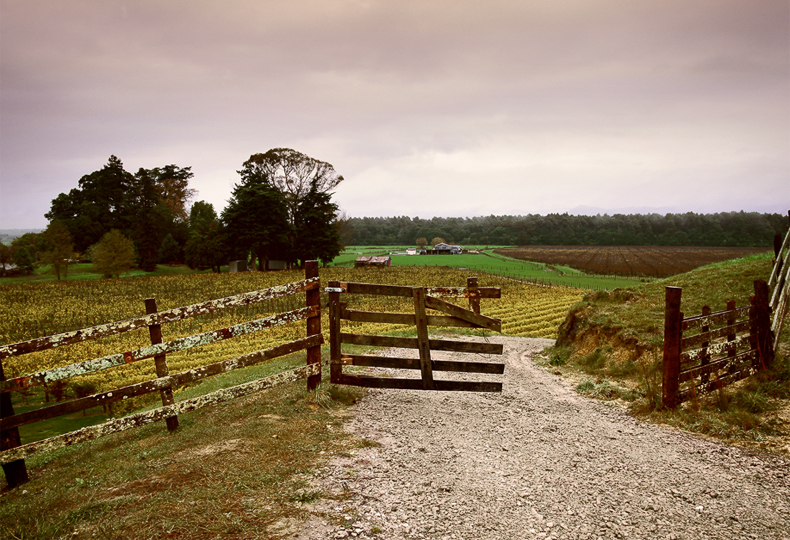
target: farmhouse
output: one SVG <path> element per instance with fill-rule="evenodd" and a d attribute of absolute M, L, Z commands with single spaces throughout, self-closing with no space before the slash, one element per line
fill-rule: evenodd
<path fill-rule="evenodd" d="M 444 243 L 439 243 L 434 246 L 433 251 L 437 254 L 461 254 L 461 247 L 456 245 L 451 245 Z"/>
<path fill-rule="evenodd" d="M 391 266 L 391 258 L 388 256 L 363 256 L 357 258 L 355 262 L 355 267 L 376 266 L 382 267 L 387 266 Z"/>

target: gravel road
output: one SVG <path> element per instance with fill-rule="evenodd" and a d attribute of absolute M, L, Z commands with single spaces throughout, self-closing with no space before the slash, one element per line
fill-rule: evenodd
<path fill-rule="evenodd" d="M 790 468 L 783 458 L 761 456 L 664 427 L 637 421 L 620 408 L 576 394 L 568 383 L 533 363 L 532 357 L 553 341 L 549 340 L 497 337 L 488 340 L 504 343 L 506 367 L 503 394 L 372 390 L 356 407 L 345 428 L 380 445 L 335 458 L 315 481 L 322 491 L 334 495 L 310 505 L 312 516 L 292 539 L 313 540 L 329 538 L 436 539 L 510 539 L 533 538 L 584 539 L 610 538 L 691 539 L 790 539 Z M 452 359 L 451 354 L 431 353 L 435 359 Z M 438 379 L 450 377 L 445 373 L 436 373 Z M 486 375 L 483 380 L 495 380 L 497 376 Z"/>

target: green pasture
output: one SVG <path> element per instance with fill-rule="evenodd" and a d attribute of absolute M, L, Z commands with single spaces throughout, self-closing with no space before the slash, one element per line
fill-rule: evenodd
<path fill-rule="evenodd" d="M 483 272 L 528 281 L 534 281 L 585 289 L 600 290 L 628 287 L 639 284 L 639 280 L 625 278 L 617 276 L 602 276 L 588 275 L 572 268 L 519 260 L 495 254 L 490 251 L 495 248 L 491 247 L 478 254 L 438 255 L 390 255 L 394 252 L 405 252 L 406 247 L 394 246 L 372 247 L 347 247 L 345 252 L 334 259 L 331 266 L 351 266 L 358 256 L 389 255 L 391 256 L 392 266 L 442 266 L 456 268 L 464 268 L 474 271 Z"/>

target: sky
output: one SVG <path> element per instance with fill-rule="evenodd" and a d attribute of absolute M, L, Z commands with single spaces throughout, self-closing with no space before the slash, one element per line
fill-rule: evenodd
<path fill-rule="evenodd" d="M 276 147 L 292 148 L 330 164 L 345 178 L 332 198 L 348 216 L 470 217 L 488 215 L 716 212 L 747 211 L 787 213 L 790 208 L 790 3 L 786 0 L 520 0 L 474 2 L 463 0 L 244 0 L 68 0 L 0 0 L 0 228 L 44 228 L 51 201 L 117 155 L 129 172 L 171 164 L 192 167 L 195 199 L 211 202 L 219 213 L 226 204 L 245 159 Z"/>

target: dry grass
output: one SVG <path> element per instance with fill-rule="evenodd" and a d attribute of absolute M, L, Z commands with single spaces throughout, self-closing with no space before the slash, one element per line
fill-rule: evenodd
<path fill-rule="evenodd" d="M 306 391 L 304 380 L 226 404 L 180 416 L 180 428 L 171 434 L 159 423 L 27 460 L 31 482 L 0 494 L 0 537 L 12 539 L 95 538 L 107 539 L 190 538 L 283 538 L 306 516 L 305 504 L 324 494 L 309 490 L 309 479 L 319 465 L 334 453 L 365 445 L 365 441 L 356 440 L 341 429 L 344 409 L 362 396 L 363 390 L 349 387 L 333 387 L 324 381 L 318 397 Z"/>

